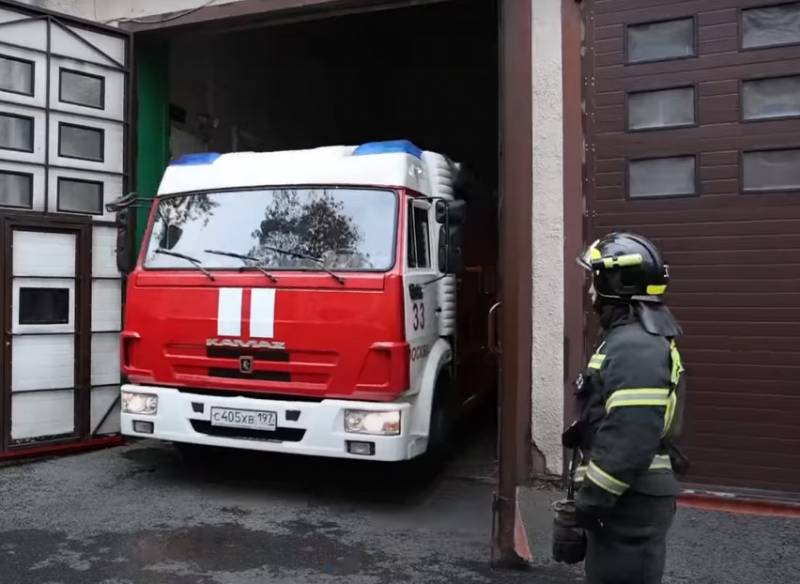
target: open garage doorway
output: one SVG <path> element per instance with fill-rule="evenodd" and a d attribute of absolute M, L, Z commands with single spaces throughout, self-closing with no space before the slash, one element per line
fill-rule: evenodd
<path fill-rule="evenodd" d="M 334 17 L 297 23 L 243 29 L 218 29 L 171 36 L 170 48 L 171 156 L 199 148 L 214 151 L 271 150 L 303 148 L 402 138 L 409 139 L 425 149 L 442 152 L 468 166 L 490 188 L 496 191 L 498 134 L 497 8 L 494 2 L 446 3 Z"/>
<path fill-rule="evenodd" d="M 474 229 L 467 228 L 467 269 L 460 278 L 459 336 L 472 351 L 458 350 L 460 383 L 496 385 L 498 357 L 488 350 L 488 311 L 498 298 L 497 270 L 498 52 L 497 6 L 492 2 L 455 2 L 341 16 L 253 28 L 232 26 L 172 36 L 169 43 L 170 159 L 191 152 L 270 151 L 336 145 L 355 145 L 370 141 L 408 139 L 424 149 L 440 152 L 461 163 L 478 183 L 479 197 L 467 202 Z M 494 477 L 496 457 L 496 414 L 492 403 L 483 403 L 464 425 L 464 436 L 450 461 L 448 472 L 471 476 Z"/>
<path fill-rule="evenodd" d="M 531 459 L 532 189 L 532 18 L 530 2 L 453 0 L 276 0 L 267 4 L 256 0 L 242 1 L 131 23 L 137 48 L 138 135 L 137 188 L 142 196 L 154 194 L 167 157 L 198 150 L 225 151 L 290 149 L 404 138 L 460 161 L 481 181 L 491 195 L 469 205 L 468 217 L 490 217 L 491 228 L 466 238 L 475 253 L 492 254 L 493 273 L 465 275 L 485 292 L 481 308 L 460 307 L 472 336 L 482 340 L 481 355 L 502 364 L 500 423 L 481 443 L 493 470 L 498 442 L 500 455 L 497 503 L 500 560 L 515 558 L 516 510 L 516 485 L 530 477 Z M 497 328 L 488 325 L 487 310 L 495 298 L 503 304 L 495 313 Z M 491 344 L 501 356 L 492 355 Z"/>

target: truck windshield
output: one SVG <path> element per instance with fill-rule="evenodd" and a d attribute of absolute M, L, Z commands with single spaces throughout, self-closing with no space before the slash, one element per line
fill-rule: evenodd
<path fill-rule="evenodd" d="M 385 271 L 393 267 L 398 196 L 390 190 L 319 187 L 224 191 L 170 196 L 159 201 L 145 259 L 145 267 L 158 269 L 185 268 L 186 262 L 173 254 L 181 254 L 197 260 L 202 268 L 290 270 Z"/>

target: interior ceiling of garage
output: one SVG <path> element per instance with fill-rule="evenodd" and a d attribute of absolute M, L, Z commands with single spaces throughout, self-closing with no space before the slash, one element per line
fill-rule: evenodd
<path fill-rule="evenodd" d="M 180 36 L 171 43 L 170 79 L 171 99 L 184 126 L 205 139 L 210 150 L 224 151 L 233 149 L 232 128 L 237 127 L 243 139 L 238 149 L 290 149 L 408 137 L 426 149 L 441 151 L 467 164 L 486 184 L 497 185 L 497 16 L 495 2 L 469 3 L 445 3 L 253 29 L 231 33 L 197 33 Z"/>

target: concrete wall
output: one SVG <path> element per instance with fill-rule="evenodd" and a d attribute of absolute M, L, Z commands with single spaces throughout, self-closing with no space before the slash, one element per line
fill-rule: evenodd
<path fill-rule="evenodd" d="M 533 285 L 532 434 L 536 454 L 535 471 L 560 474 L 562 466 L 561 432 L 563 427 L 564 331 L 563 300 L 564 296 L 563 161 L 561 0 L 536 0 L 533 4 L 533 139 L 534 143 L 533 264 L 534 281 Z M 110 24 L 118 24 L 122 19 L 145 18 L 192 9 L 206 5 L 231 3 L 237 0 L 77 0 L 26 0 L 31 4 Z"/>
<path fill-rule="evenodd" d="M 195 9 L 202 6 L 235 2 L 240 0 L 93 0 L 22 0 L 24 3 L 111 25 L 118 24 L 120 20 L 144 18 Z"/>
<path fill-rule="evenodd" d="M 532 436 L 535 448 L 534 471 L 560 474 L 562 469 L 561 435 L 564 411 L 564 318 L 563 303 L 564 291 L 563 130 L 561 0 L 536 0 L 533 4 L 533 145 L 534 154 L 533 177 L 533 283 Z"/>

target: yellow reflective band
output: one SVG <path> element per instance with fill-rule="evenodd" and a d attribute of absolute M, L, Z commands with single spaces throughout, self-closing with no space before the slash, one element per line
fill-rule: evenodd
<path fill-rule="evenodd" d="M 610 257 L 602 258 L 603 264 L 606 269 L 609 269 L 617 267 L 628 267 L 641 265 L 643 262 L 642 254 L 630 254 L 614 257 Z"/>
<path fill-rule="evenodd" d="M 589 362 L 588 367 L 592 369 L 601 369 L 603 363 L 607 355 L 596 353 L 591 358 Z"/>
<path fill-rule="evenodd" d="M 614 408 L 618 407 L 641 406 L 668 407 L 670 391 L 668 388 L 637 388 L 633 389 L 624 389 L 613 392 L 606 401 L 606 411 L 609 412 Z"/>
<path fill-rule="evenodd" d="M 677 396 L 673 391 L 669 396 L 664 418 L 664 435 L 667 434 L 673 422 L 676 408 L 677 404 Z"/>
<path fill-rule="evenodd" d="M 617 496 L 622 495 L 630 486 L 626 483 L 619 480 L 607 473 L 591 461 L 586 472 L 586 478 L 593 482 L 599 487 Z"/>
<path fill-rule="evenodd" d="M 672 466 L 670 458 L 668 455 L 656 455 L 650 465 L 648 470 L 671 470 Z"/>
<path fill-rule="evenodd" d="M 685 371 L 680 353 L 678 350 L 676 342 L 673 340 L 670 345 L 670 353 L 672 365 L 671 368 L 671 382 L 674 388 L 678 385 L 681 376 Z"/>
<path fill-rule="evenodd" d="M 592 260 L 598 260 L 602 259 L 602 255 L 600 251 L 593 245 L 590 249 L 589 252 L 589 259 Z"/>
<path fill-rule="evenodd" d="M 645 292 L 649 295 L 662 295 L 666 293 L 667 287 L 666 285 L 648 285 Z"/>
<path fill-rule="evenodd" d="M 651 471 L 664 470 L 672 470 L 672 466 L 670 456 L 665 454 L 655 455 L 651 463 L 647 469 Z M 574 481 L 577 483 L 583 482 L 588 475 L 590 468 L 586 465 L 581 465 L 576 468 L 574 475 Z M 614 486 L 627 488 L 627 484 L 618 481 L 594 465 L 598 474 L 601 473 L 601 480 L 604 474 L 606 479 L 612 479 L 618 483 Z M 588 478 L 597 484 L 595 480 L 590 477 Z M 598 485 L 605 489 L 606 487 L 602 485 Z"/>

